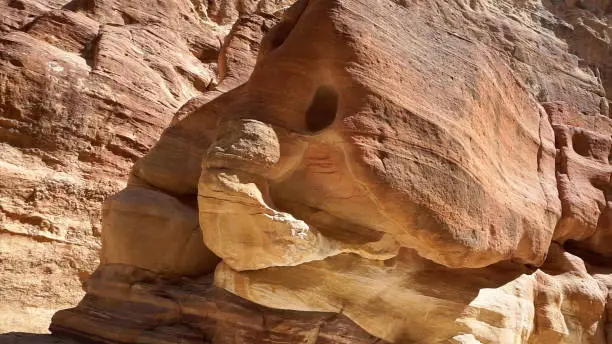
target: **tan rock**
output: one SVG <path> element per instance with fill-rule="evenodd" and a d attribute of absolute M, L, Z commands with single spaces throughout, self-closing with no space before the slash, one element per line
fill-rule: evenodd
<path fill-rule="evenodd" d="M 211 19 L 220 24 L 230 24 L 236 21 L 240 17 L 260 11 L 270 12 L 271 13 L 286 6 L 287 7 L 295 1 L 290 0 L 212 0 L 207 2 L 203 7 L 206 7 L 207 14 Z"/>
<path fill-rule="evenodd" d="M 462 27 L 484 24 L 468 9 L 467 22 L 453 15 L 466 9 L 441 4 L 443 16 L 419 5 L 374 4 L 356 1 L 297 3 L 284 21 L 268 35 L 251 78 L 221 118 L 217 136 L 205 158 L 199 186 L 200 221 L 206 244 L 224 260 L 214 275 L 219 286 L 267 307 L 307 311 L 342 312 L 369 332 L 391 342 L 551 342 L 603 342 L 603 315 L 607 292 L 588 273 L 581 259 L 550 245 L 565 197 L 575 197 L 585 188 L 557 192 L 554 144 L 555 136 L 546 111 L 537 101 L 542 97 L 568 97 L 569 86 L 579 82 L 590 85 L 576 91 L 577 107 L 599 111 L 598 80 L 577 74 L 557 80 L 536 72 L 542 60 L 577 69 L 571 58 L 560 62 L 549 56 L 561 50 L 551 42 L 547 51 L 523 53 L 519 37 L 544 42 L 548 41 L 504 22 L 514 39 L 510 56 L 502 52 L 509 48 L 494 32 L 474 31 L 457 36 Z M 399 245 L 404 247 L 396 258 L 346 254 L 342 247 L 357 242 L 362 248 L 383 235 L 391 237 L 382 250 L 391 253 Z M 256 135 L 232 124 L 239 118 L 262 122 Z M 280 152 L 277 164 L 262 163 L 261 152 L 273 151 L 278 143 Z M 542 265 L 548 253 L 547 263 L 536 271 L 503 261 Z M 236 151 L 220 159 L 218 145 Z M 493 4 L 483 6 L 501 25 Z M 578 168 L 574 173 L 590 183 L 591 176 Z M 544 79 L 534 87 L 528 84 L 533 76 Z M 278 137 L 269 140 L 269 124 Z M 375 27 L 362 15 L 377 18 Z M 554 237 L 562 240 L 560 224 Z M 411 22 L 411 28 L 401 27 L 400 22 Z M 439 29 L 451 34 L 440 39 Z M 588 211 L 588 207 L 578 203 L 575 208 Z M 228 135 L 225 122 L 235 130 Z M 604 143 L 600 155 L 608 157 Z M 459 58 L 460 64 L 443 63 Z"/>
<path fill-rule="evenodd" d="M 344 343 L 346 338 L 320 335 L 339 313 L 355 343 L 364 341 L 356 325 L 381 341 L 406 343 L 607 343 L 611 263 L 607 260 L 609 159 L 611 147 L 606 88 L 608 59 L 600 57 L 609 48 L 607 2 L 474 1 L 414 1 L 314 0 L 297 2 L 254 50 L 232 40 L 243 36 L 258 37 L 257 20 L 239 22 L 226 42 L 220 65 L 248 51 L 259 53 L 255 62 L 222 69 L 220 86 L 184 105 L 150 153 L 136 164 L 128 187 L 117 199 L 133 199 L 131 207 L 107 208 L 105 227 L 110 235 L 103 251 L 125 265 L 102 264 L 89 285 L 87 298 L 76 308 L 56 314 L 52 327 L 53 332 L 115 343 L 169 340 L 178 336 L 192 342 L 291 343 Z M 196 202 L 203 241 L 222 260 L 214 274 L 215 285 L 256 304 L 243 303 L 263 314 L 263 328 L 270 331 L 267 313 L 280 308 L 285 319 L 266 336 L 244 308 L 232 306 L 225 312 L 226 298 L 201 284 L 205 277 L 168 281 L 167 271 L 182 271 L 180 242 L 167 243 L 171 234 L 185 238 L 195 223 L 193 209 L 177 201 Z M 325 314 L 313 336 L 291 321 L 312 312 Z M 133 246 L 135 238 L 148 236 L 134 224 L 152 214 L 151 227 L 155 233 Z M 171 247 L 169 258 L 150 257 L 159 247 Z M 589 33 L 581 47 L 580 29 Z M 135 210 L 127 217 L 121 213 L 127 208 Z"/>
<path fill-rule="evenodd" d="M 134 174 L 151 185 L 168 192 L 176 194 L 196 194 L 198 181 L 200 175 L 202 157 L 213 140 L 220 114 L 226 112 L 235 95 L 220 96 L 224 93 L 245 83 L 254 67 L 259 49 L 257 44 L 265 33 L 278 21 L 277 17 L 262 12 L 255 15 L 242 18 L 228 35 L 224 46 L 219 55 L 219 85 L 214 89 L 186 103 L 175 115 L 171 124 L 165 131 L 162 138 L 143 159 L 134 166 Z M 234 92 L 240 92 L 240 87 Z"/>
<path fill-rule="evenodd" d="M 482 267 L 502 260 L 513 259 L 537 265 L 543 262 L 559 212 L 555 187 L 553 132 L 537 102 L 513 80 L 512 70 L 490 56 L 495 53 L 479 45 L 458 43 L 455 37 L 413 50 L 392 47 L 393 41 L 384 36 L 391 33 L 403 35 L 409 43 L 411 37 L 391 21 L 381 21 L 384 30 L 375 30 L 367 40 L 360 35 L 369 25 L 341 12 L 366 10 L 365 4 L 358 1 L 345 4 L 314 1 L 301 12 L 298 4 L 280 28 L 298 22 L 289 32 L 274 30 L 266 40 L 280 39 L 280 46 L 261 44 L 269 49 L 260 53 L 259 62 L 245 87 L 245 95 L 237 99 L 220 119 L 221 123 L 245 116 L 290 133 L 279 136 L 281 160 L 266 172 L 272 202 L 281 209 L 288 209 L 296 218 L 308 221 L 313 213 L 325 213 L 328 236 L 342 236 L 341 222 L 372 232 L 388 233 L 401 245 L 416 249 L 421 256 L 452 267 Z M 399 20 L 417 23 L 437 20 L 435 16 L 414 13 L 398 5 L 381 5 L 367 7 L 378 16 L 394 15 Z M 470 68 L 468 63 L 443 72 L 436 64 L 418 60 L 417 55 L 435 56 L 438 61 L 452 60 L 455 53 L 469 58 L 479 68 Z M 408 76 L 413 68 L 422 75 L 453 74 L 448 80 L 433 79 L 426 85 L 396 72 L 403 69 Z M 331 28 L 342 24 L 355 44 L 343 44 L 345 38 Z M 200 218 L 204 232 L 212 230 L 214 221 Z M 435 35 L 431 29 L 419 26 L 421 36 Z M 348 69 L 344 67 L 350 61 L 365 68 Z M 301 43 L 313 37 L 321 44 L 305 45 Z M 247 138 L 236 135 L 234 144 L 242 144 Z M 199 183 L 200 194 L 211 188 L 204 183 Z M 466 98 L 464 90 L 472 88 L 475 96 Z M 223 166 L 249 172 L 250 167 Z M 263 144 L 252 143 L 251 150 L 262 149 Z M 339 16 L 326 16 L 329 11 L 339 11 Z M 211 149 L 207 159 L 218 160 Z M 228 233 L 227 242 L 238 240 Z M 208 206 L 200 201 L 200 210 Z"/>
<path fill-rule="evenodd" d="M 217 258 L 208 251 L 202 243 L 202 234 L 198 224 L 197 211 L 193 205 L 185 204 L 177 199 L 158 191 L 136 187 L 129 187 L 107 200 L 103 208 L 103 223 L 101 264 L 125 264 L 143 268 L 163 274 L 187 276 L 195 276 L 207 273 L 216 266 Z"/>
<path fill-rule="evenodd" d="M 105 265 L 94 274 L 90 282 L 89 292 L 77 308 L 59 312 L 55 315 L 51 329 L 55 333 L 83 338 L 93 338 L 109 343 L 140 343 L 144 342 L 167 343 L 209 343 L 220 344 L 243 343 L 319 343 L 356 344 L 385 343 L 368 334 L 342 315 L 334 314 L 275 310 L 256 305 L 213 286 L 211 275 L 193 279 L 169 280 L 145 270 L 122 265 Z"/>
<path fill-rule="evenodd" d="M 554 245 L 545 264 L 536 271 L 517 264 L 502 263 L 476 270 L 447 268 L 421 258 L 413 251 L 403 250 L 396 259 L 378 262 L 349 255 L 342 255 L 320 261 L 289 268 L 277 268 L 237 273 L 223 263 L 216 271 L 215 278 L 217 285 L 255 302 L 274 308 L 310 311 L 341 312 L 374 335 L 393 342 L 442 343 L 459 336 L 465 342 L 465 337 L 471 335 L 483 343 L 605 343 L 602 324 L 607 293 L 587 271 L 581 259 L 566 252 Z"/>
<path fill-rule="evenodd" d="M 217 62 L 224 39 L 236 18 L 222 18 L 226 26 L 220 26 L 197 9 L 197 1 L 165 0 L 152 4 L 140 1 L 123 0 L 83 1 L 0 0 L 0 243 L 3 262 L 0 271 L 3 291 L 0 295 L 0 331 L 23 331 L 46 332 L 51 314 L 58 309 L 72 306 L 83 296 L 82 283 L 96 267 L 101 234 L 100 210 L 103 200 L 124 188 L 132 164 L 146 153 L 171 121 L 177 110 L 188 101 L 215 89 L 219 78 Z M 233 71 L 223 78 L 239 83 L 241 67 L 249 65 L 247 55 L 256 53 L 258 33 L 273 24 L 273 16 L 242 20 L 250 26 L 241 32 L 252 32 L 253 38 L 234 37 L 224 50 L 228 56 L 241 57 L 243 66 L 234 68 L 236 58 L 226 59 L 222 68 Z M 172 264 L 138 260 L 133 251 L 111 256 L 120 261 L 144 264 L 163 270 L 183 273 L 199 271 L 207 255 L 194 248 L 196 240 L 185 253 L 196 251 L 197 257 L 182 258 L 174 251 Z M 153 207 L 161 205 L 144 196 Z M 158 219 L 176 220 L 162 214 Z M 131 243 L 130 250 L 138 245 Z"/>
<path fill-rule="evenodd" d="M 612 173 L 609 161 L 612 150 L 612 120 L 603 116 L 587 116 L 580 114 L 570 105 L 566 103 L 546 103 L 545 106 L 555 130 L 557 150 L 557 179 L 560 199 L 562 204 L 562 217 L 557 226 L 555 233 L 555 240 L 562 242 L 570 241 L 571 246 L 585 248 L 592 252 L 609 257 L 612 253 L 607 241 L 612 237 L 612 224 L 610 216 L 612 207 L 609 203 Z"/>

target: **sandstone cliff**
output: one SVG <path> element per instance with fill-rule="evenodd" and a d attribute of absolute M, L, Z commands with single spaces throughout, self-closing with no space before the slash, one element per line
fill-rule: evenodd
<path fill-rule="evenodd" d="M 0 8 L 0 331 L 46 331 L 52 314 L 59 309 L 73 306 L 83 296 L 82 285 L 97 265 L 101 231 L 101 202 L 124 187 L 131 167 L 152 146 L 183 104 L 217 88 L 222 77 L 230 86 L 241 72 L 250 72 L 249 56 L 256 53 L 260 38 L 257 33 L 250 37 L 249 26 L 263 31 L 275 22 L 268 18 L 242 19 L 243 35 L 225 44 L 225 55 L 219 63 L 221 48 L 238 16 L 262 11 L 272 13 L 285 5 L 274 1 L 204 1 L 172 0 L 155 2 L 112 0 L 57 1 L 37 0 L 1 0 Z"/>
<path fill-rule="evenodd" d="M 611 235 L 612 131 L 610 96 L 612 89 L 612 2 L 605 0 L 561 1 L 537 0 L 300 0 L 283 14 L 262 8 L 246 11 L 218 47 L 185 27 L 172 27 L 168 31 L 191 55 L 158 43 L 155 47 L 174 72 L 189 70 L 198 77 L 164 85 L 157 95 L 146 82 L 140 85 L 142 92 L 153 92 L 147 107 L 166 100 L 169 112 L 184 103 L 150 151 L 137 160 L 154 142 L 154 135 L 137 155 L 126 187 L 107 198 L 102 209 L 100 265 L 87 283 L 87 294 L 77 307 L 56 313 L 50 328 L 55 334 L 104 343 L 547 343 L 611 343 L 609 290 L 612 286 Z M 101 66 L 139 85 L 142 75 L 124 59 L 105 61 L 98 47 L 90 63 L 83 51 L 84 66 Z M 131 55 L 115 28 L 135 29 L 145 25 L 133 13 L 120 11 L 108 48 Z M 231 22 L 224 13 L 242 9 L 231 2 L 208 6 L 208 18 L 222 24 Z M 192 53 L 194 44 L 219 50 L 218 65 Z M 64 6 L 99 23 L 95 6 L 80 3 Z M 17 32 L 9 29 L 8 37 L 36 36 L 36 21 Z M 210 77 L 182 65 L 197 57 L 192 66 L 210 68 Z M 40 135 L 46 145 L 62 135 L 42 130 Z M 78 30 L 61 49 L 70 49 L 86 30 Z M 29 71 L 25 63 L 7 55 L 6 62 Z M 84 93 L 80 91 L 55 105 L 67 106 Z M 69 155 L 79 151 L 77 145 L 56 149 Z M 146 7 L 167 16 L 172 10 Z M 67 70 L 55 60 L 50 70 Z M 124 36 L 138 43 L 138 31 Z M 144 37 L 147 48 L 155 38 Z M 27 159 L 17 155 L 14 165 Z M 91 168 L 110 164 L 106 159 Z M 53 88 L 39 85 L 40 93 Z M 8 89 L 20 82 L 9 80 Z"/>

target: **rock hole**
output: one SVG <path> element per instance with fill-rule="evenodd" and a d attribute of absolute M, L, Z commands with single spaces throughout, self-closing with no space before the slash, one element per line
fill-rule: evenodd
<path fill-rule="evenodd" d="M 575 7 L 583 10 L 587 10 L 587 8 L 583 0 L 578 0 L 574 5 Z"/>
<path fill-rule="evenodd" d="M 590 151 L 591 151 L 590 147 L 589 138 L 584 132 L 575 132 L 572 138 L 572 145 L 575 152 L 580 155 L 585 157 L 589 157 L 591 156 Z"/>
<path fill-rule="evenodd" d="M 262 30 L 265 34 L 261 44 L 258 59 L 259 60 L 265 57 L 269 53 L 279 48 L 284 44 L 299 21 L 304 11 L 309 4 L 309 0 L 297 0 L 294 4 L 288 7 L 284 13 L 282 21 L 277 24 L 270 27 L 266 24 L 262 25 Z"/>
<path fill-rule="evenodd" d="M 330 126 L 334 122 L 338 106 L 338 95 L 330 86 L 322 86 L 317 89 L 311 104 L 306 113 L 306 127 L 309 132 L 318 132 Z"/>
<path fill-rule="evenodd" d="M 8 2 L 8 6 L 12 8 L 14 8 L 18 10 L 25 10 L 26 8 L 24 2 L 17 0 L 12 0 Z"/>
<path fill-rule="evenodd" d="M 21 60 L 16 59 L 12 58 L 14 59 L 9 59 L 9 62 L 13 65 L 17 67 L 24 67 L 24 65 Z"/>
<path fill-rule="evenodd" d="M 81 52 L 82 57 L 84 58 L 87 65 L 93 70 L 95 67 L 96 62 L 95 59 L 97 52 L 99 41 L 100 43 L 101 36 L 99 33 L 94 39 L 87 43 Z"/>

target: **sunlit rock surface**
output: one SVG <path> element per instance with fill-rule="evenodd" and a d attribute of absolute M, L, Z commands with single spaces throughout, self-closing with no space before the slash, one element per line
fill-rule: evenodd
<path fill-rule="evenodd" d="M 249 19 L 249 14 L 265 10 L 272 13 L 286 5 L 273 1 L 204 1 L 172 0 L 155 2 L 119 0 L 52 1 L 42 0 L 0 0 L 0 286 L 0 331 L 46 332 L 52 314 L 59 309 L 74 306 L 83 295 L 82 285 L 97 265 L 101 233 L 101 202 L 124 187 L 131 167 L 157 140 L 183 104 L 219 87 L 220 79 L 236 80 L 242 71 L 249 71 L 249 56 L 256 53 L 260 36 L 249 37 L 249 28 L 262 31 L 266 26 L 265 19 Z M 245 34 L 228 36 L 240 13 L 245 16 L 234 30 Z"/>
<path fill-rule="evenodd" d="M 50 329 L 56 334 L 109 343 L 175 342 L 258 343 L 608 343 L 609 290 L 612 285 L 609 199 L 612 122 L 610 117 L 612 6 L 608 1 L 442 1 L 301 0 L 291 7 L 223 0 L 205 7 L 191 4 L 203 20 L 213 21 L 224 39 L 218 46 L 186 28 L 171 30 L 179 47 L 172 49 L 156 44 L 166 64 L 190 63 L 176 54 L 182 41 L 196 60 L 192 66 L 210 66 L 210 81 L 190 95 L 179 81 L 166 87 L 172 98 L 185 97 L 155 146 L 134 164 L 127 187 L 107 199 L 102 210 L 100 266 L 87 284 L 87 294 L 77 307 L 56 313 Z M 119 14 L 79 2 L 66 6 L 76 13 L 94 9 L 88 20 L 61 19 L 84 28 L 64 42 L 63 49 L 75 49 L 102 17 L 124 22 L 108 27 L 108 50 L 127 51 L 120 44 L 125 36 L 138 43 L 138 11 Z M 123 57 L 71 60 L 74 69 L 102 65 L 105 75 L 128 64 Z M 134 67 L 120 73 L 153 94 Z M 204 47 L 217 47 L 218 64 L 204 64 Z M 174 11 L 150 7 L 164 19 Z M 207 78 L 197 70 L 183 67 L 201 79 Z M 229 33 L 227 22 L 239 17 Z M 143 20 L 150 26 L 165 22 Z M 145 65 L 155 70 L 149 57 Z"/>

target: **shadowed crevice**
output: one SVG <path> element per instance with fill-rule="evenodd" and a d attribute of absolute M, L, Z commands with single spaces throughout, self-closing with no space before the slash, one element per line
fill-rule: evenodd
<path fill-rule="evenodd" d="M 307 111 L 305 121 L 307 130 L 312 133 L 322 131 L 331 125 L 335 120 L 338 107 L 338 94 L 330 86 L 322 86 L 317 89 L 310 106 Z"/>

